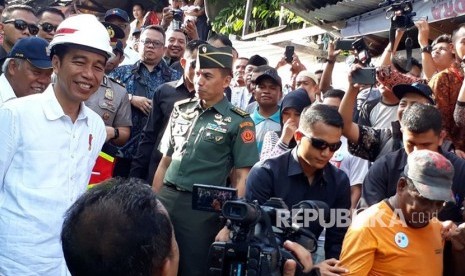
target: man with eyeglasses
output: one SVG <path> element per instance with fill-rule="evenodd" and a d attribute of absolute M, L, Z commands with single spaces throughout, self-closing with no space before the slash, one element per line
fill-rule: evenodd
<path fill-rule="evenodd" d="M 3 40 L 2 47 L 0 47 L 0 67 L 2 67 L 8 53 L 12 48 L 19 38 L 20 39 L 25 37 L 34 36 L 38 34 L 39 28 L 37 25 L 38 20 L 36 16 L 35 12 L 30 6 L 24 5 L 11 5 L 4 9 L 1 16 L 2 20 L 0 24 L 0 30 L 3 31 Z"/>
<path fill-rule="evenodd" d="M 445 202 L 451 200 L 451 188 L 454 175 L 454 167 L 449 160 L 439 153 L 424 149 L 415 151 L 409 154 L 405 168 L 397 182 L 395 194 L 358 214 L 353 220 L 344 239 L 340 260 L 342 265 L 347 267 L 349 271 L 346 275 L 430 275 L 434 276 L 449 275 L 459 275 L 443 273 L 444 239 L 454 234 L 456 228 L 450 221 L 441 223 L 435 217 Z"/>
<path fill-rule="evenodd" d="M 272 197 L 280 197 L 290 207 L 304 200 L 319 200 L 327 203 L 330 209 L 343 209 L 349 212 L 351 205 L 349 180 L 346 174 L 329 163 L 335 151 L 340 148 L 343 123 L 341 116 L 335 108 L 326 105 L 318 104 L 306 108 L 301 114 L 299 125 L 294 137 L 298 145 L 294 149 L 276 157 L 265 160 L 254 165 L 249 174 L 246 183 L 246 200 L 257 200 L 259 204 L 263 204 Z M 342 243 L 347 227 L 335 225 L 327 228 L 325 240 L 325 259 L 338 258 L 340 253 Z M 328 267 L 325 262 L 316 265 L 323 269 L 328 269 L 334 273 L 341 273 L 345 271 L 335 267 Z M 317 239 L 324 227 L 319 224 L 314 233 Z"/>
<path fill-rule="evenodd" d="M 122 176 L 128 176 L 131 162 L 136 153 L 137 147 L 140 141 L 142 130 L 146 124 L 149 114 L 152 108 L 152 99 L 155 93 L 157 87 L 167 82 L 177 80 L 181 77 L 180 73 L 172 69 L 162 60 L 165 50 L 165 33 L 161 26 L 150 25 L 143 29 L 141 35 L 139 43 L 139 53 L 140 60 L 134 64 L 121 66 L 115 69 L 109 76 L 122 82 L 126 87 L 132 107 L 132 126 L 130 138 L 126 145 L 120 148 L 121 156 L 115 166 L 115 175 Z"/>
<path fill-rule="evenodd" d="M 38 13 L 39 22 L 38 24 L 40 28 L 37 36 L 45 39 L 50 42 L 52 40 L 58 26 L 65 18 L 63 12 L 58 9 L 50 7 L 42 8 Z"/>

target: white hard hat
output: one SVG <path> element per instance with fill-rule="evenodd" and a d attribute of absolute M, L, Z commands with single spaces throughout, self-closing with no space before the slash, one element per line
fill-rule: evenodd
<path fill-rule="evenodd" d="M 94 15 L 88 14 L 78 14 L 80 15 L 73 16 L 66 19 L 59 25 L 52 40 L 49 45 L 49 49 L 52 50 L 55 45 L 66 44 L 72 44 L 84 46 L 104 52 L 107 56 L 112 57 L 114 56 L 110 42 L 110 38 L 107 29 L 98 20 Z"/>

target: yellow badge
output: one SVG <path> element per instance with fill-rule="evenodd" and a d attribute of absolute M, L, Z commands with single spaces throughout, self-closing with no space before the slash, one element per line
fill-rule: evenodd
<path fill-rule="evenodd" d="M 112 100 L 113 100 L 113 95 L 114 95 L 112 90 L 108 88 L 105 90 L 105 96 L 104 94 L 105 99 Z"/>

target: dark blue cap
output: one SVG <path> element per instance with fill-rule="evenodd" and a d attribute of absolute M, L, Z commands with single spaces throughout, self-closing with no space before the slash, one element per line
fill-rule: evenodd
<path fill-rule="evenodd" d="M 112 46 L 113 50 L 113 52 L 117 51 L 121 53 L 123 56 L 124 54 L 124 50 L 122 41 L 118 39 L 114 45 Z"/>
<path fill-rule="evenodd" d="M 122 20 L 126 22 L 130 22 L 130 19 L 126 11 L 123 10 L 118 8 L 114 8 L 109 10 L 105 13 L 104 21 L 105 20 L 106 22 L 108 18 L 114 16 L 121 18 Z"/>
<path fill-rule="evenodd" d="M 47 50 L 49 43 L 44 39 L 37 37 L 33 37 L 29 37 L 23 38 L 17 41 L 9 53 L 8 52 L 7 58 L 18 58 L 27 60 L 34 66 L 41 69 L 47 69 L 52 68 L 51 60 L 49 54 L 48 56 Z"/>
<path fill-rule="evenodd" d="M 403 98 L 405 94 L 410 93 L 415 93 L 420 95 L 428 99 L 429 102 L 433 105 L 435 105 L 435 102 L 433 92 L 429 86 L 425 84 L 417 82 L 416 83 L 410 84 L 399 84 L 394 86 L 392 90 L 396 97 L 400 100 Z"/>

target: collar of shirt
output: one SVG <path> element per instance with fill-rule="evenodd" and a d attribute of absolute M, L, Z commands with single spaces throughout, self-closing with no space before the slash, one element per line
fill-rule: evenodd
<path fill-rule="evenodd" d="M 229 109 L 229 102 L 226 97 L 222 97 L 224 98 L 210 108 L 214 109 L 221 114 L 225 116 Z M 198 99 L 198 103 L 196 107 L 196 108 L 203 109 L 201 106 L 201 100 Z"/>
<path fill-rule="evenodd" d="M 56 97 L 55 92 L 53 88 L 53 84 L 50 84 L 47 88 L 42 94 L 44 99 L 43 106 L 44 113 L 47 119 L 52 121 L 57 120 L 66 115 L 64 112 L 62 107 L 58 101 Z M 89 110 L 88 110 L 83 102 L 80 103 L 80 108 L 77 120 L 85 120 L 88 125 L 88 114 Z"/>
<path fill-rule="evenodd" d="M 298 146 L 296 146 L 293 150 L 292 148 L 291 154 L 288 165 L 288 176 L 291 176 L 300 174 L 304 174 L 304 173 L 300 164 L 299 161 L 297 153 Z M 330 164 L 328 161 L 328 163 L 323 169 L 316 171 L 313 181 L 314 182 L 322 182 L 320 181 L 326 182 L 328 181 L 326 175 L 325 171 L 329 169 Z"/>
<path fill-rule="evenodd" d="M 268 119 L 269 119 L 279 124 L 280 124 L 280 109 L 278 104 L 278 109 L 274 114 L 267 118 L 263 117 L 258 111 L 259 107 L 257 104 L 257 106 L 253 113 L 250 115 L 252 119 L 256 125 Z"/>
<path fill-rule="evenodd" d="M 0 93 L 0 104 L 5 102 L 11 99 L 15 99 L 16 97 L 16 95 L 13 90 L 9 82 L 6 78 L 5 74 L 2 74 L 0 77 L 0 88 L 1 86 Z"/>

